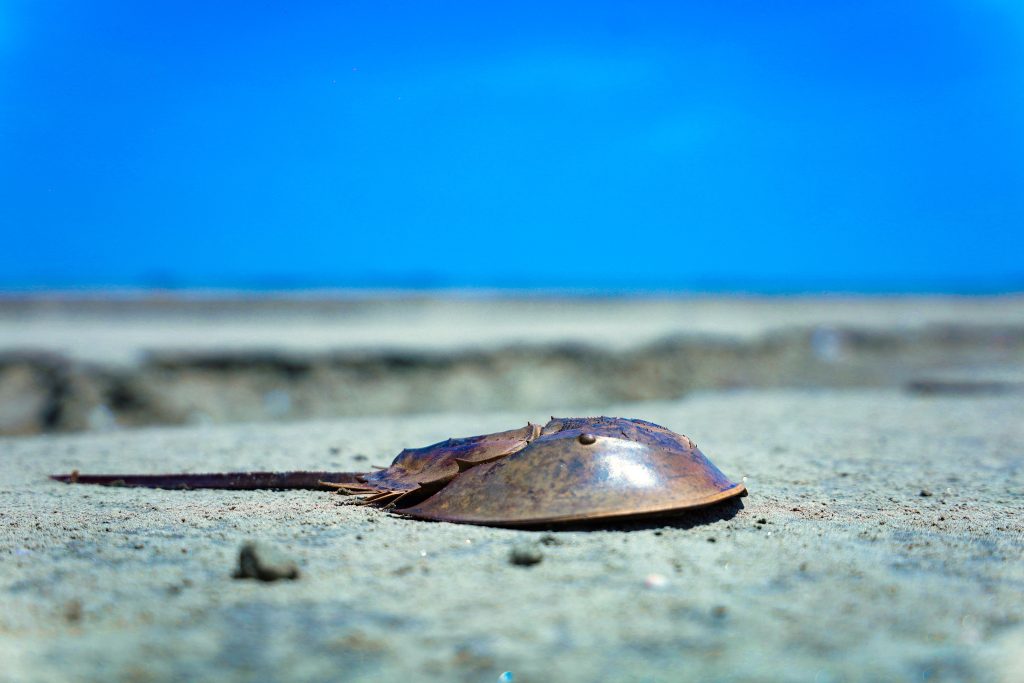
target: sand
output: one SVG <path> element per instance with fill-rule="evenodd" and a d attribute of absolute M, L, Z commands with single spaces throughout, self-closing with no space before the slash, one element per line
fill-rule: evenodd
<path fill-rule="evenodd" d="M 559 413 L 595 412 L 646 418 L 691 436 L 721 469 L 750 488 L 741 506 L 683 518 L 583 531 L 523 531 L 411 521 L 319 492 L 191 492 L 75 487 L 48 481 L 45 474 L 79 468 L 82 472 L 306 468 L 357 469 L 388 462 L 400 448 L 545 420 L 547 414 L 462 412 L 267 424 L 177 427 L 0 439 L 0 681 L 421 681 L 496 681 L 507 671 L 518 681 L 1020 681 L 1024 660 L 1024 404 L 1021 395 L 912 394 L 895 389 L 701 391 L 676 401 L 559 408 Z M 239 550 L 248 539 L 266 544 L 299 566 L 300 578 L 269 583 L 232 578 Z M 515 549 L 543 558 L 529 567 L 509 562 Z"/>
<path fill-rule="evenodd" d="M 922 392 L 1024 390 L 1024 301 L 1023 297 L 741 298 L 435 298 L 332 300 L 314 298 L 274 299 L 51 299 L 43 297 L 0 299 L 0 436 L 177 424 L 298 421 L 338 417 L 447 412 L 469 415 L 503 411 L 543 413 L 565 405 L 601 408 L 612 403 L 674 400 L 697 391 L 730 388 L 915 388 Z"/>
<path fill-rule="evenodd" d="M 403 298 L 375 297 L 340 300 L 304 297 L 258 300 L 219 298 L 111 300 L 84 295 L 80 298 L 33 296 L 0 298 L 0 354 L 22 351 L 49 352 L 77 361 L 127 367 L 152 354 L 215 352 L 297 354 L 403 351 L 455 353 L 521 346 L 582 345 L 624 351 L 675 337 L 710 338 L 725 343 L 760 339 L 782 331 L 813 328 L 833 328 L 892 333 L 936 328 L 1024 328 L 1024 295 L 975 297 L 955 296 L 805 296 L 587 298 L 500 296 L 423 295 Z"/>

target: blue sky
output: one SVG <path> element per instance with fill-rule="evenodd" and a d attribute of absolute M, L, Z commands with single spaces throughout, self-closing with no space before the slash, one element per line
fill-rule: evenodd
<path fill-rule="evenodd" d="M 0 230 L 0 287 L 158 286 L 233 287 L 383 286 L 729 290 L 987 291 L 1024 288 L 1024 5 L 1008 0 L 875 2 L 485 3 L 48 2 L 0 1 Z"/>

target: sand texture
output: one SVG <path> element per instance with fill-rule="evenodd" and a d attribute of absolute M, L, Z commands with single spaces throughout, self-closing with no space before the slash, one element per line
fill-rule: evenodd
<path fill-rule="evenodd" d="M 548 411 L 564 405 L 600 407 L 622 402 L 674 400 L 695 391 L 735 388 L 913 388 L 924 393 L 967 390 L 985 372 L 984 389 L 1024 390 L 1024 297 L 777 298 L 495 299 L 320 300 L 314 299 L 221 300 L 96 300 L 0 299 L 0 436 L 155 425 L 285 421 L 444 412 Z"/>
<path fill-rule="evenodd" d="M 727 475 L 744 480 L 751 492 L 741 505 L 675 519 L 591 530 L 523 531 L 411 521 L 319 492 L 160 491 L 67 486 L 46 480 L 45 474 L 79 468 L 82 472 L 306 468 L 359 469 L 386 463 L 402 448 L 544 420 L 548 414 L 460 412 L 267 424 L 202 426 L 0 438 L 0 681 L 497 681 L 506 670 L 518 681 L 1020 681 L 1024 663 L 1024 401 L 1019 394 L 911 393 L 897 389 L 797 390 L 702 391 L 680 400 L 598 406 L 589 412 L 647 418 L 689 435 Z M 272 582 L 233 578 L 240 548 L 253 539 L 298 566 L 299 578 Z M 558 413 L 583 411 L 566 404 Z"/>

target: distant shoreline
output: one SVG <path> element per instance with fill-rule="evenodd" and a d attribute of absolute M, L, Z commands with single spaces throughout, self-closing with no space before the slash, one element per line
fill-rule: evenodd
<path fill-rule="evenodd" d="M 49 293 L 0 300 L 0 433 L 17 434 L 153 425 L 326 418 L 455 410 L 557 410 L 558 406 L 595 407 L 640 401 L 674 400 L 693 392 L 760 388 L 897 388 L 918 393 L 950 390 L 982 392 L 1019 391 L 1024 347 L 1024 296 L 871 295 L 582 297 L 471 293 L 457 297 L 451 292 L 349 292 L 229 294 L 224 292 L 120 292 L 117 297 L 76 292 L 73 297 Z"/>

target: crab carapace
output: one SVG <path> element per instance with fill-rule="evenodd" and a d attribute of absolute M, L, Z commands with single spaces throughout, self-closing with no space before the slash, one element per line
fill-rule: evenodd
<path fill-rule="evenodd" d="M 639 419 L 603 417 L 553 418 L 544 426 L 531 424 L 519 429 L 471 437 L 450 439 L 426 447 L 402 450 L 389 467 L 372 472 L 267 472 L 135 475 L 83 475 L 76 472 L 51 477 L 62 482 L 155 488 L 274 489 L 320 489 L 355 496 L 364 504 L 387 508 L 398 514 L 417 519 L 501 526 L 530 526 L 659 515 L 703 507 L 746 494 L 745 485 L 732 482 L 708 460 L 688 437 Z"/>

